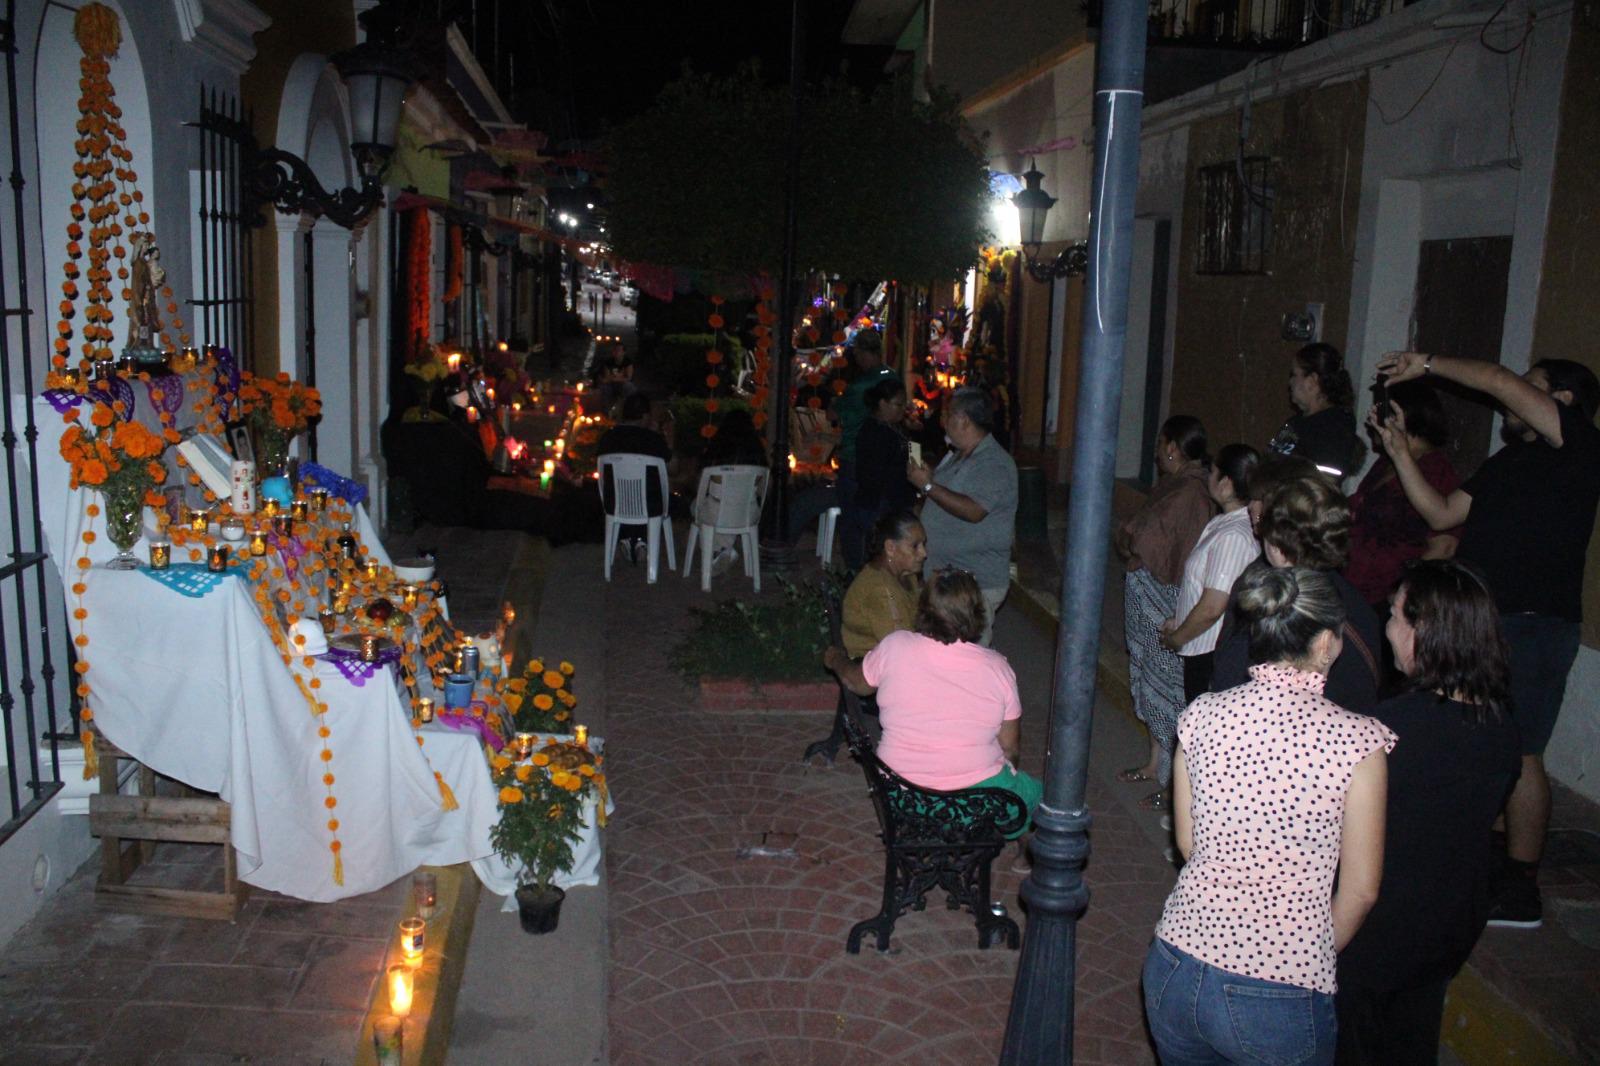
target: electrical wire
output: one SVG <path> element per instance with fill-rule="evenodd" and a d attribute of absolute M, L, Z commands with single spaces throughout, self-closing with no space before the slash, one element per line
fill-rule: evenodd
<path fill-rule="evenodd" d="M 1391 119 L 1377 98 L 1369 92 L 1369 100 L 1377 110 L 1383 123 L 1389 126 L 1395 125 L 1410 116 L 1430 93 L 1437 84 L 1455 51 L 1464 38 L 1458 38 L 1452 43 L 1438 69 L 1428 84 L 1421 93 L 1403 113 Z"/>
<path fill-rule="evenodd" d="M 1487 39 L 1487 32 L 1509 5 L 1509 0 L 1502 0 L 1501 4 L 1481 27 L 1479 33 L 1479 43 L 1487 50 L 1500 55 L 1509 55 L 1521 49 L 1528 39 L 1534 27 L 1535 20 L 1532 11 L 1528 13 L 1522 36 L 1515 44 L 1505 48 L 1490 44 Z"/>

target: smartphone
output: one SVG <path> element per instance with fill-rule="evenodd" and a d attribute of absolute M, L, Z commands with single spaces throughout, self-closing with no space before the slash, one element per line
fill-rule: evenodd
<path fill-rule="evenodd" d="M 913 464 L 918 465 L 922 465 L 922 447 L 920 442 L 913 441 L 908 443 L 910 458 Z"/>
<path fill-rule="evenodd" d="M 1380 422 L 1386 423 L 1393 418 L 1393 409 L 1389 400 L 1386 376 L 1379 376 L 1376 380 L 1373 390 L 1375 408 L 1377 409 Z"/>

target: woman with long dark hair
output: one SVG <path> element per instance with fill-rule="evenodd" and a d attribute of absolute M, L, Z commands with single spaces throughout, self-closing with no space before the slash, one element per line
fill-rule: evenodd
<path fill-rule="evenodd" d="M 1339 1063 L 1396 1066 L 1436 1063 L 1445 990 L 1472 950 L 1488 918 L 1492 826 L 1520 770 L 1520 744 L 1510 713 L 1508 655 L 1494 599 L 1482 578 L 1465 564 L 1443 560 L 1415 563 L 1400 580 L 1385 631 L 1409 690 L 1374 707 L 1372 714 L 1400 738 L 1389 764 L 1385 857 L 1378 902 L 1357 935 L 1340 954 L 1338 968 Z"/>
<path fill-rule="evenodd" d="M 1283 426 L 1268 445 L 1268 450 L 1277 454 L 1299 456 L 1310 460 L 1324 473 L 1337 482 L 1353 474 L 1359 466 L 1364 449 L 1356 432 L 1353 410 L 1354 396 L 1353 385 L 1338 349 L 1326 343 L 1313 343 L 1303 347 L 1294 355 L 1289 382 L 1290 401 L 1297 411 Z"/>
<path fill-rule="evenodd" d="M 1299 567 L 1257 569 L 1240 585 L 1236 600 L 1249 632 L 1252 677 L 1244 685 L 1198 697 L 1182 716 L 1173 779 L 1174 831 L 1186 863 L 1166 904 L 1144 967 L 1143 986 L 1149 1025 L 1163 1063 L 1332 1063 L 1335 1044 L 1335 960 L 1375 902 L 1382 865 L 1386 751 L 1395 743 L 1393 734 L 1375 720 L 1343 710 L 1321 695 L 1327 669 L 1338 656 L 1345 611 L 1328 574 Z"/>
<path fill-rule="evenodd" d="M 1125 565 L 1125 637 L 1129 660 L 1129 682 L 1134 711 L 1149 731 L 1150 750 L 1147 762 L 1120 772 L 1119 780 L 1128 783 L 1155 781 L 1163 789 L 1168 784 L 1178 716 L 1185 705 L 1182 659 L 1161 643 L 1160 625 L 1175 614 L 1185 562 L 1217 508 L 1207 489 L 1209 463 L 1206 432 L 1201 422 L 1192 416 L 1174 415 L 1163 424 L 1155 442 L 1155 461 L 1159 476 L 1145 504 L 1115 531 L 1114 544 Z"/>

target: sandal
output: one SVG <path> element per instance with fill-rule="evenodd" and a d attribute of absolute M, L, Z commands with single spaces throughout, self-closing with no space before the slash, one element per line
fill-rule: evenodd
<path fill-rule="evenodd" d="M 1143 766 L 1133 767 L 1120 771 L 1116 776 L 1118 781 L 1125 783 L 1133 783 L 1148 782 L 1156 780 L 1154 776 L 1146 772 Z"/>
<path fill-rule="evenodd" d="M 1170 805 L 1166 790 L 1159 790 L 1152 793 L 1139 802 L 1138 806 L 1141 810 L 1163 812 L 1169 810 Z"/>

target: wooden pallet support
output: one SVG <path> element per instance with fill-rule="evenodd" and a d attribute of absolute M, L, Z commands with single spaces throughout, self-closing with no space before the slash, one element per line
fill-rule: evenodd
<path fill-rule="evenodd" d="M 155 796 L 155 772 L 138 763 L 139 796 L 125 796 L 118 791 L 118 760 L 134 758 L 97 735 L 96 742 L 100 755 L 99 791 L 89 798 L 90 833 L 101 837 L 102 868 L 94 889 L 101 901 L 119 910 L 233 921 L 248 896 L 249 887 L 238 878 L 236 853 L 231 844 L 231 808 L 220 798 L 186 790 L 185 796 Z M 156 842 L 207 843 L 224 848 L 224 883 L 221 891 L 171 888 L 131 883 L 131 875 L 154 854 Z"/>

